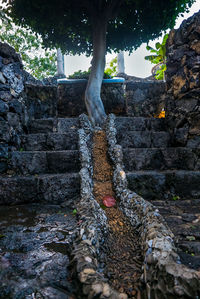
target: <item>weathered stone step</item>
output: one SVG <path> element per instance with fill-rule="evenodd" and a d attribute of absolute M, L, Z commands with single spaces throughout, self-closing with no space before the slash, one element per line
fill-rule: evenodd
<path fill-rule="evenodd" d="M 127 177 L 129 184 L 129 188 L 134 191 L 148 200 L 157 200 L 161 199 L 166 200 L 168 199 L 173 200 L 174 196 L 178 196 L 182 199 L 200 198 L 200 171 L 190 171 L 178 170 L 174 171 L 172 170 L 170 171 L 142 171 L 128 172 Z"/>
<path fill-rule="evenodd" d="M 0 261 L 0 299 L 35 298 L 61 299 L 78 298 L 74 294 L 76 280 L 72 280 L 68 269 L 70 258 L 69 254 L 70 250 L 69 248 L 78 228 L 77 219 L 72 213 L 73 203 L 67 209 L 66 205 L 63 209 L 60 205 L 43 203 L 31 204 L 26 204 L 18 206 L 0 206 L 0 223 L 1 231 L 0 246 L 1 250 Z"/>
<path fill-rule="evenodd" d="M 185 222 L 195 221 L 197 216 L 200 218 L 200 199 L 182 200 L 181 200 L 176 196 L 172 196 L 174 197 L 170 200 L 154 200 L 150 201 L 163 213 L 161 214 L 170 215 L 177 215 L 182 217 Z"/>
<path fill-rule="evenodd" d="M 185 170 L 200 170 L 200 149 L 180 148 L 127 148 L 123 150 L 123 158 L 126 171 L 143 170 L 168 170 L 172 169 Z"/>
<path fill-rule="evenodd" d="M 71 130 L 67 132 L 62 134 L 60 133 L 42 133 L 34 134 L 22 135 L 21 138 L 21 146 L 22 150 L 29 151 L 37 151 L 58 150 L 77 150 L 78 146 L 78 134 L 76 129 L 71 129 Z"/>
<path fill-rule="evenodd" d="M 68 151 L 29 151 L 25 152 L 15 151 L 10 154 L 10 169 L 14 170 L 17 173 L 25 175 L 28 174 L 54 173 L 59 173 L 74 172 L 79 171 L 80 167 L 79 158 L 79 154 L 78 150 Z"/>
<path fill-rule="evenodd" d="M 56 204 L 70 199 L 78 195 L 79 195 L 80 188 L 79 173 L 66 173 L 64 174 L 50 174 L 30 176 L 26 176 L 0 177 L 0 204 L 11 204 L 33 202 L 50 202 Z"/>
<path fill-rule="evenodd" d="M 125 135 L 127 131 L 143 131 L 147 130 L 156 131 L 165 131 L 166 129 L 165 119 L 150 118 L 140 117 L 116 117 L 115 121 L 116 127 L 118 132 L 124 132 Z"/>
<path fill-rule="evenodd" d="M 117 141 L 122 147 L 127 148 L 147 148 L 156 147 L 154 148 L 168 147 L 171 145 L 170 134 L 167 132 L 161 132 L 141 131 L 134 131 L 130 130 L 132 131 L 127 131 L 124 135 L 123 131 L 118 132 L 117 137 Z"/>
<path fill-rule="evenodd" d="M 46 119 L 36 119 L 31 122 L 28 126 L 28 133 L 32 134 L 39 133 L 49 133 L 51 132 L 66 133 L 71 129 L 77 129 L 79 126 L 79 119 L 77 118 L 59 118 L 57 119 L 53 118 L 50 118 Z"/>

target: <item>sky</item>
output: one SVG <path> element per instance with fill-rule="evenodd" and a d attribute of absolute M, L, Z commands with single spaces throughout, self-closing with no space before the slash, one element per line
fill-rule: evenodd
<path fill-rule="evenodd" d="M 150 53 L 146 49 L 146 44 L 142 44 L 139 48 L 130 55 L 126 52 L 124 53 L 125 63 L 125 73 L 134 76 L 144 78 L 151 75 L 151 70 L 153 66 L 150 62 L 145 60 L 144 57 Z M 67 76 L 74 73 L 75 71 L 82 70 L 87 70 L 90 66 L 91 57 L 87 57 L 83 55 L 77 56 L 79 55 L 71 56 L 67 55 L 65 58 L 65 73 Z M 175 29 L 179 28 L 183 20 L 188 18 L 200 10 L 200 0 L 196 0 L 196 1 L 192 6 L 189 13 L 185 13 L 183 17 L 179 17 L 176 22 Z M 106 62 L 108 63 L 118 54 L 115 53 L 106 55 Z M 153 47 L 155 46 L 155 43 L 162 40 L 162 38 L 153 41 L 149 41 L 149 45 Z"/>

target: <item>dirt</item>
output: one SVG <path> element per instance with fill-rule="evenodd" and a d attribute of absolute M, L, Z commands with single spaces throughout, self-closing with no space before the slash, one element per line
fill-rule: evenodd
<path fill-rule="evenodd" d="M 115 207 L 105 208 L 105 212 L 108 219 L 109 227 L 109 232 L 104 245 L 104 250 L 106 254 L 105 267 L 104 273 L 112 287 L 120 292 L 123 292 L 127 294 L 129 298 L 135 298 L 139 299 L 141 296 L 141 283 L 140 278 L 142 274 L 142 267 L 143 261 L 138 234 L 137 233 L 130 224 L 119 208 L 118 209 L 118 202 Z M 107 195 L 112 196 L 116 199 L 113 189 L 112 180 L 113 170 L 107 155 L 107 148 L 106 135 L 104 131 L 95 131 L 93 139 L 93 154 L 94 172 L 93 176 L 94 182 L 94 196 L 101 206 L 103 197 Z"/>

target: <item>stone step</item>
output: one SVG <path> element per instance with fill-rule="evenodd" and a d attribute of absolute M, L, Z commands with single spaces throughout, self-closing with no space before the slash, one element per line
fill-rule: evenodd
<path fill-rule="evenodd" d="M 156 131 L 165 131 L 166 129 L 165 119 L 150 118 L 140 117 L 116 117 L 115 122 L 116 128 L 118 132 L 124 132 L 125 135 L 127 131 L 143 131 L 147 130 Z"/>
<path fill-rule="evenodd" d="M 28 126 L 28 133 L 32 134 L 39 133 L 50 133 L 55 132 L 62 133 L 66 133 L 70 130 L 73 129 L 78 129 L 79 125 L 79 119 L 77 118 L 59 118 L 57 119 L 53 118 L 49 118 L 47 119 L 38 119 L 32 120 L 32 121 Z"/>
<path fill-rule="evenodd" d="M 126 171 L 143 170 L 168 170 L 172 169 L 183 170 L 200 170 L 200 149 L 180 148 L 127 148 L 123 150 L 123 159 Z"/>
<path fill-rule="evenodd" d="M 174 171 L 172 170 L 170 171 L 142 171 L 128 172 L 127 177 L 129 185 L 129 188 L 148 200 L 157 200 L 161 199 L 166 200 L 172 200 L 177 196 L 181 199 L 187 199 L 196 198 L 196 199 L 200 198 L 200 171 L 190 171 L 178 170 Z"/>
<path fill-rule="evenodd" d="M 15 172 L 19 174 L 24 174 L 22 175 L 30 174 L 53 173 L 58 173 L 75 172 L 79 171 L 80 167 L 79 158 L 79 153 L 77 149 L 73 151 L 69 150 L 67 151 L 39 151 L 41 152 L 33 151 L 22 152 L 18 151 L 12 152 L 10 155 L 9 168 Z"/>
<path fill-rule="evenodd" d="M 29 151 L 34 151 L 61 150 L 77 150 L 78 148 L 78 134 L 76 129 L 71 129 L 71 130 L 67 132 L 62 134 L 60 133 L 43 133 L 33 134 L 23 135 L 19 138 L 21 138 L 21 146 L 22 150 Z"/>
<path fill-rule="evenodd" d="M 66 173 L 64 174 L 50 174 L 30 176 L 26 176 L 0 177 L 0 204 L 17 204 L 35 202 L 48 202 L 56 204 L 73 198 L 79 195 L 80 189 L 80 179 L 78 173 Z"/>
<path fill-rule="evenodd" d="M 181 200 L 176 196 L 172 196 L 174 197 L 170 200 L 153 200 L 151 201 L 154 206 L 158 208 L 162 213 L 162 214 L 169 215 L 176 215 L 181 216 L 184 220 L 186 222 L 191 221 L 195 221 L 196 217 L 195 215 L 200 216 L 200 199 L 182 200 Z"/>
<path fill-rule="evenodd" d="M 167 132 L 163 132 L 143 131 L 127 131 L 124 135 L 124 132 L 120 130 L 117 135 L 117 142 L 124 148 L 147 148 L 156 147 L 154 148 L 168 147 L 171 145 L 170 134 Z"/>

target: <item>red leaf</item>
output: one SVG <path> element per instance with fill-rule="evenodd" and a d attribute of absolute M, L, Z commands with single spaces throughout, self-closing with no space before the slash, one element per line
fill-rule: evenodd
<path fill-rule="evenodd" d="M 104 196 L 103 199 L 103 204 L 107 207 L 112 207 L 116 205 L 116 199 L 115 201 L 114 197 L 110 196 Z"/>

